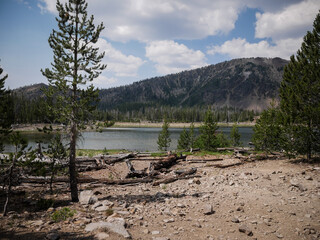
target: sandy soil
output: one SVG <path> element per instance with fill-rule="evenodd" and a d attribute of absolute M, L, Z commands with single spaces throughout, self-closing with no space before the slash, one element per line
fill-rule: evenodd
<path fill-rule="evenodd" d="M 241 165 L 223 169 L 215 168 L 209 163 L 196 163 L 180 162 L 171 169 L 188 169 L 192 167 L 197 167 L 196 177 L 158 186 L 150 184 L 140 184 L 121 186 L 110 186 L 95 184 L 80 184 L 80 190 L 91 189 L 96 193 L 99 200 L 107 200 L 113 204 L 112 209 L 116 216 L 125 219 L 127 225 L 126 229 L 134 239 L 176 240 L 195 239 L 261 239 L 269 240 L 278 239 L 320 239 L 320 163 L 305 163 L 301 161 L 284 159 L 247 162 Z M 0 217 L 0 239 L 43 239 L 51 231 L 56 231 L 62 239 L 98 239 L 96 233 L 88 233 L 84 231 L 85 226 L 92 222 L 104 221 L 108 219 L 106 212 L 97 212 L 88 205 L 74 204 L 70 203 L 66 184 L 56 185 L 56 193 L 53 197 L 55 201 L 55 206 L 46 210 L 36 210 L 34 199 L 38 196 L 51 197 L 46 192 L 44 186 L 26 185 L 15 189 L 15 206 L 10 205 L 10 209 L 15 209 L 15 212 L 10 212 L 9 217 Z M 124 163 L 118 163 L 106 169 L 83 173 L 83 175 L 99 178 L 119 179 L 126 175 L 127 169 Z M 55 209 L 59 209 L 64 206 L 78 211 L 71 219 L 57 223 L 53 222 L 50 217 Z M 148 166 L 148 162 L 132 162 L 136 169 L 142 169 Z M 108 232 L 108 238 L 100 239 L 124 239 L 115 233 Z M 3 197 L 2 195 L 0 205 L 3 206 Z"/>

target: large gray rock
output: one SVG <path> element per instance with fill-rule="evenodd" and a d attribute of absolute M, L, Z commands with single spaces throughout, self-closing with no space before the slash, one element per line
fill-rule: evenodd
<path fill-rule="evenodd" d="M 107 229 L 107 230 L 118 234 L 126 238 L 130 239 L 131 237 L 131 236 L 127 230 L 125 228 L 125 220 L 122 218 L 111 218 L 106 221 L 108 222 L 99 221 L 101 222 L 92 223 L 88 224 L 85 228 L 85 231 L 89 232 L 96 231 L 102 231 L 102 232 Z"/>
<path fill-rule="evenodd" d="M 96 203 L 98 200 L 98 199 L 94 194 L 92 190 L 85 190 L 81 192 L 80 191 L 79 200 L 80 203 L 85 205 L 92 204 Z"/>

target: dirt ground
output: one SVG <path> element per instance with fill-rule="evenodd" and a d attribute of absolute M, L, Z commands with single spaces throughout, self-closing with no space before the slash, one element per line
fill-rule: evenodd
<path fill-rule="evenodd" d="M 173 167 L 171 170 L 197 168 L 197 172 L 193 178 L 176 181 L 172 183 L 154 186 L 150 183 L 117 186 L 105 185 L 95 183 L 79 185 L 80 190 L 90 189 L 94 191 L 99 201 L 108 200 L 111 204 L 113 215 L 124 219 L 126 223 L 126 229 L 133 239 L 175 240 L 196 239 L 264 239 L 268 240 L 277 239 L 320 239 L 320 163 L 306 163 L 302 161 L 283 159 L 246 162 L 241 165 L 222 169 L 214 167 L 210 163 L 191 163 L 183 161 Z M 15 188 L 14 202 L 9 206 L 9 217 L 0 216 L 0 239 L 50 239 L 49 233 L 57 233 L 60 239 L 125 239 L 121 236 L 108 231 L 103 237 L 96 233 L 89 233 L 84 230 L 87 224 L 107 220 L 110 211 L 96 211 L 89 205 L 83 205 L 79 203 L 70 203 L 68 189 L 66 184 L 55 184 L 55 195 L 50 196 L 45 186 L 37 186 L 28 184 Z M 117 163 L 106 169 L 82 173 L 82 175 L 98 178 L 120 179 L 124 177 L 128 170 L 124 163 Z M 76 211 L 75 216 L 57 223 L 51 220 L 52 212 L 66 206 Z M 42 197 L 54 199 L 54 208 L 39 210 L 35 199 Z M 148 167 L 149 162 L 133 161 L 134 168 L 141 169 Z M 1 192 L 0 207 L 4 202 L 4 196 Z"/>

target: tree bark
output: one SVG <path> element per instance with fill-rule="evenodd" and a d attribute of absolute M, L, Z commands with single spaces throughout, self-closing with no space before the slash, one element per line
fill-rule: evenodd
<path fill-rule="evenodd" d="M 70 184 L 71 196 L 72 202 L 77 202 L 79 201 L 78 196 L 77 176 L 76 161 L 76 146 L 77 132 L 75 123 L 74 122 L 71 128 L 71 133 L 70 150 L 69 169 Z"/>

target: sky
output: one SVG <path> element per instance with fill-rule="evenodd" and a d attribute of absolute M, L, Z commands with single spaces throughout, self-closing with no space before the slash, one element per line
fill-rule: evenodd
<path fill-rule="evenodd" d="M 99 77 L 94 80 L 94 85 L 99 88 L 108 88 L 126 85 L 145 79 L 179 72 L 218 63 L 236 58 L 259 57 L 280 57 L 288 60 L 300 47 L 306 32 L 313 30 L 313 22 L 320 8 L 320 0 L 88 0 L 88 15 L 94 15 L 96 26 L 102 22 L 105 27 L 96 45 L 101 52 L 106 52 L 103 61 L 108 66 Z M 56 0 L 0 0 L 0 65 L 9 76 L 6 81 L 6 87 L 12 89 L 37 83 L 47 83 L 47 79 L 41 74 L 41 69 L 50 68 L 53 57 L 53 52 L 48 43 L 49 36 L 53 29 L 59 29 L 56 20 Z"/>

